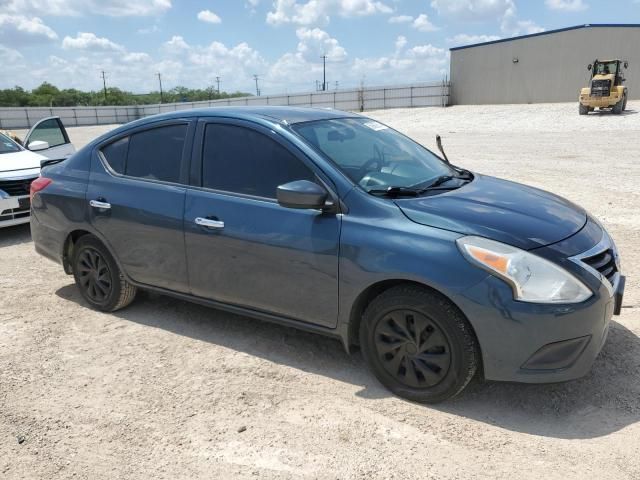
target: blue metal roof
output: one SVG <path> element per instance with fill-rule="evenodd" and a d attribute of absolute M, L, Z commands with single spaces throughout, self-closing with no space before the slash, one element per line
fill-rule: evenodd
<path fill-rule="evenodd" d="M 500 43 L 506 42 L 539 36 L 552 34 L 567 31 L 586 28 L 612 27 L 629 28 L 640 28 L 640 24 L 583 24 L 585 25 L 580 25 L 563 28 L 536 33 L 513 37 L 490 41 L 450 48 L 449 50 L 452 51 Z"/>

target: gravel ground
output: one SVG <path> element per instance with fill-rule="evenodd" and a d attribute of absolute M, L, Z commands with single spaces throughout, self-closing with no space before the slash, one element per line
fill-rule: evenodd
<path fill-rule="evenodd" d="M 564 479 L 569 478 L 640 479 L 640 260 L 640 102 L 629 102 L 629 111 L 618 117 L 607 113 L 578 117 L 576 104 L 453 107 L 369 112 L 373 116 L 433 147 L 435 133 L 441 133 L 450 159 L 461 166 L 548 189 L 583 205 L 604 223 L 618 243 L 628 281 L 623 314 L 614 321 L 608 342 L 589 375 L 571 383 L 552 385 L 478 383 L 454 401 L 436 406 L 421 406 L 390 396 L 367 371 L 359 355 L 348 356 L 336 341 L 154 295 L 144 294 L 131 307 L 110 316 L 89 309 L 60 267 L 34 254 L 28 226 L 0 230 L 0 478 L 328 478 L 481 478 Z M 78 146 L 105 130 L 103 126 L 69 130 Z"/>

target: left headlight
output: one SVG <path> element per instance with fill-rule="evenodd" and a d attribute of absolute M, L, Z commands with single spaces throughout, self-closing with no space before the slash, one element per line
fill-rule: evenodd
<path fill-rule="evenodd" d="M 592 292 L 579 280 L 566 270 L 545 259 L 515 247 L 481 237 L 468 236 L 460 238 L 456 241 L 458 247 L 467 260 L 509 283 L 513 290 L 515 299 L 520 301 L 536 303 L 579 303 L 592 296 Z"/>

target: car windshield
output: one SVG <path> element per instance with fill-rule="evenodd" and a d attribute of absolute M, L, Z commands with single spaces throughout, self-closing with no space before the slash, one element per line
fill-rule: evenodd
<path fill-rule="evenodd" d="M 301 123 L 291 126 L 295 131 L 337 165 L 348 177 L 367 191 L 378 191 L 390 188 L 420 188 L 428 185 L 435 179 L 449 175 L 456 175 L 455 171 L 427 149 L 396 131 L 376 121 L 366 118 L 342 118 Z"/>
<path fill-rule="evenodd" d="M 0 154 L 21 152 L 21 148 L 12 140 L 7 136 L 0 132 Z"/>

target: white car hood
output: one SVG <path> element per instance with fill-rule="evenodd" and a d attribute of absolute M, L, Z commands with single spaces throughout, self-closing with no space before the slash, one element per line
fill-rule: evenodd
<path fill-rule="evenodd" d="M 40 161 L 46 159 L 46 157 L 27 150 L 25 150 L 18 152 L 0 154 L 0 179 L 3 179 L 23 176 L 32 174 L 37 175 L 40 170 Z"/>

